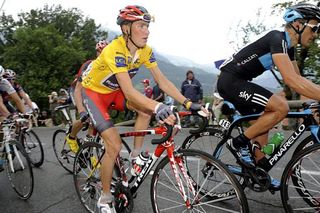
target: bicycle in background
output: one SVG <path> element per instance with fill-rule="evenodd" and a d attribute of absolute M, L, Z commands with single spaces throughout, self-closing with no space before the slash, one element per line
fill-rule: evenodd
<path fill-rule="evenodd" d="M 33 192 L 34 184 L 34 179 L 33 172 L 30 159 L 24 148 L 21 143 L 17 141 L 16 132 L 16 126 L 19 120 L 15 120 L 5 119 L 1 124 L 1 128 L 3 132 L 3 138 L 0 144 L 0 160 L 3 164 L 3 168 L 5 169 L 9 179 L 10 184 L 14 190 L 20 198 L 25 200 L 31 197 Z"/>
<path fill-rule="evenodd" d="M 33 114 L 19 114 L 17 118 L 16 119 L 16 132 L 18 141 L 21 142 L 21 143 L 29 157 L 33 166 L 38 167 L 39 167 L 43 164 L 44 160 L 44 152 L 42 144 L 37 134 L 32 130 L 33 122 Z"/>
<path fill-rule="evenodd" d="M 66 121 L 66 126 L 62 129 L 58 129 L 54 132 L 53 137 L 52 143 L 54 152 L 57 159 L 61 166 L 67 171 L 72 174 L 73 172 L 74 160 L 76 155 L 70 148 L 66 141 L 66 137 L 70 132 L 72 128 L 72 122 L 67 112 L 67 107 L 68 109 L 69 105 L 62 105 L 64 106 L 59 106 L 54 109 L 61 111 L 61 112 L 64 116 Z M 78 144 L 79 142 L 79 147 L 86 143 L 90 141 L 90 142 L 99 143 L 101 139 L 100 135 L 99 135 L 95 130 L 92 138 L 87 138 L 86 139 L 85 134 L 81 133 L 79 135 L 81 136 L 77 138 Z M 131 151 L 130 147 L 126 144 L 124 144 L 125 150 L 122 151 L 128 154 L 126 154 L 126 158 L 128 161 L 129 155 Z M 84 127 L 81 132 L 86 132 L 88 129 L 89 123 L 90 121 L 84 123 Z"/>
<path fill-rule="evenodd" d="M 145 162 L 144 166 L 139 174 L 132 174 L 132 178 L 128 178 L 128 170 L 120 153 L 116 160 L 112 184 L 112 191 L 115 198 L 116 208 L 117 212 L 132 212 L 134 204 L 133 200 L 136 195 L 139 188 L 151 171 L 153 172 L 150 189 L 150 195 L 152 206 L 154 212 L 183 212 L 187 211 L 194 212 L 248 212 L 248 204 L 244 193 L 234 175 L 221 163 L 208 154 L 197 150 L 184 150 L 175 146 L 174 137 L 181 129 L 180 119 L 179 116 L 184 116 L 176 112 L 177 123 L 174 127 L 170 126 L 162 126 L 140 131 L 128 132 L 120 134 L 123 144 L 126 137 L 151 135 L 162 135 L 161 139 L 154 139 L 150 142 L 157 147 Z M 102 184 L 100 178 L 100 174 L 101 160 L 106 150 L 101 143 L 86 143 L 80 149 L 76 157 L 73 170 L 74 184 L 79 198 L 83 206 L 90 212 L 100 212 L 96 206 L 102 190 Z M 232 191 L 232 194 L 225 194 L 221 197 L 221 192 Z"/>

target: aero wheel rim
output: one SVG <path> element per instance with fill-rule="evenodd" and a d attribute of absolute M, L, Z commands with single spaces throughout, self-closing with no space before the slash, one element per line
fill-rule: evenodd
<path fill-rule="evenodd" d="M 293 165 L 286 180 L 287 191 L 286 194 L 286 203 L 291 212 L 316 212 L 320 211 L 320 150 L 316 150 L 311 152 L 303 157 Z"/>

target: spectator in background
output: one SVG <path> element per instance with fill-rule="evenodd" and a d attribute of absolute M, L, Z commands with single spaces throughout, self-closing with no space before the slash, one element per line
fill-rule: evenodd
<path fill-rule="evenodd" d="M 69 97 L 68 93 L 65 89 L 61 88 L 59 91 L 58 101 L 59 105 L 64 105 L 69 103 Z"/>
<path fill-rule="evenodd" d="M 169 106 L 173 106 L 175 101 L 171 96 L 167 95 L 166 95 L 164 103 Z"/>
<path fill-rule="evenodd" d="M 51 117 L 52 119 L 53 125 L 57 125 L 56 116 L 56 114 L 55 109 L 58 105 L 59 107 L 58 96 L 57 92 L 53 91 L 49 96 L 48 94 L 49 102 L 49 108 L 51 113 Z"/>
<path fill-rule="evenodd" d="M 38 126 L 52 127 L 53 123 L 52 125 L 52 119 L 49 118 L 48 113 L 45 109 L 44 111 L 41 111 L 40 115 L 38 117 Z"/>
<path fill-rule="evenodd" d="M 164 92 L 160 89 L 158 84 L 156 81 L 156 83 L 152 90 L 152 99 L 159 102 L 163 102 L 165 98 Z"/>
<path fill-rule="evenodd" d="M 149 79 L 145 79 L 142 81 L 140 82 L 143 83 L 144 87 L 144 95 L 149 98 L 152 98 L 153 91 L 150 85 L 150 81 Z"/>
<path fill-rule="evenodd" d="M 188 70 L 186 74 L 186 80 L 184 81 L 183 82 L 181 86 L 181 92 L 185 97 L 189 99 L 194 103 L 200 103 L 201 105 L 203 98 L 203 91 L 201 83 L 196 79 L 195 79 L 193 71 L 189 70 Z M 191 124 L 190 116 L 186 117 L 184 127 L 189 127 L 187 126 Z M 198 121 L 198 117 L 194 117 L 195 121 L 195 126 L 197 126 Z"/>

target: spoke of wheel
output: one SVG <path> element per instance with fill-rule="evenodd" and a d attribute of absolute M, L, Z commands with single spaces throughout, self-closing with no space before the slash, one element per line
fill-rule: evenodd
<path fill-rule="evenodd" d="M 230 212 L 235 213 L 240 211 L 236 211 L 228 209 L 221 207 L 210 205 L 210 203 L 212 203 L 216 201 L 215 199 L 214 201 L 204 202 L 206 203 L 201 203 L 201 205 L 206 205 L 211 207 L 214 208 L 228 212 Z"/>
<path fill-rule="evenodd" d="M 169 176 L 166 171 L 163 170 L 164 173 L 170 182 L 175 188 L 177 190 L 174 190 L 168 186 L 163 183 L 159 181 L 158 183 L 159 183 L 164 186 L 171 190 L 176 192 L 180 194 L 180 191 L 177 187 L 173 181 Z"/>
<path fill-rule="evenodd" d="M 316 184 L 310 181 L 311 180 L 303 179 L 303 183 L 304 182 L 308 183 L 312 185 L 320 188 L 320 185 L 318 184 Z M 299 179 L 302 177 L 297 177 L 296 175 L 292 175 L 292 176 L 297 178 Z"/>
<path fill-rule="evenodd" d="M 291 185 L 288 187 L 302 190 L 305 190 L 305 188 L 299 187 L 292 185 Z M 320 193 L 320 191 L 311 189 L 308 189 L 308 191 L 313 192 Z"/>
<path fill-rule="evenodd" d="M 306 173 L 309 177 L 315 181 L 318 185 L 320 185 L 319 181 L 316 180 L 310 173 Z M 311 160 L 308 156 L 308 158 L 313 165 L 317 168 L 318 168 L 319 171 L 320 169 L 317 165 L 314 165 L 316 164 L 312 161 L 314 160 Z M 302 169 L 306 171 L 309 171 L 305 169 L 303 169 L 305 168 L 301 166 Z"/>

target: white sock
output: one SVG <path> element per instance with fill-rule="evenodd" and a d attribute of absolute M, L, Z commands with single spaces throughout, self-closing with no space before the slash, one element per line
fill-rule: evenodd
<path fill-rule="evenodd" d="M 109 192 L 110 193 L 106 193 L 102 192 L 100 200 L 101 203 L 111 203 L 114 199 L 113 195 Z"/>

